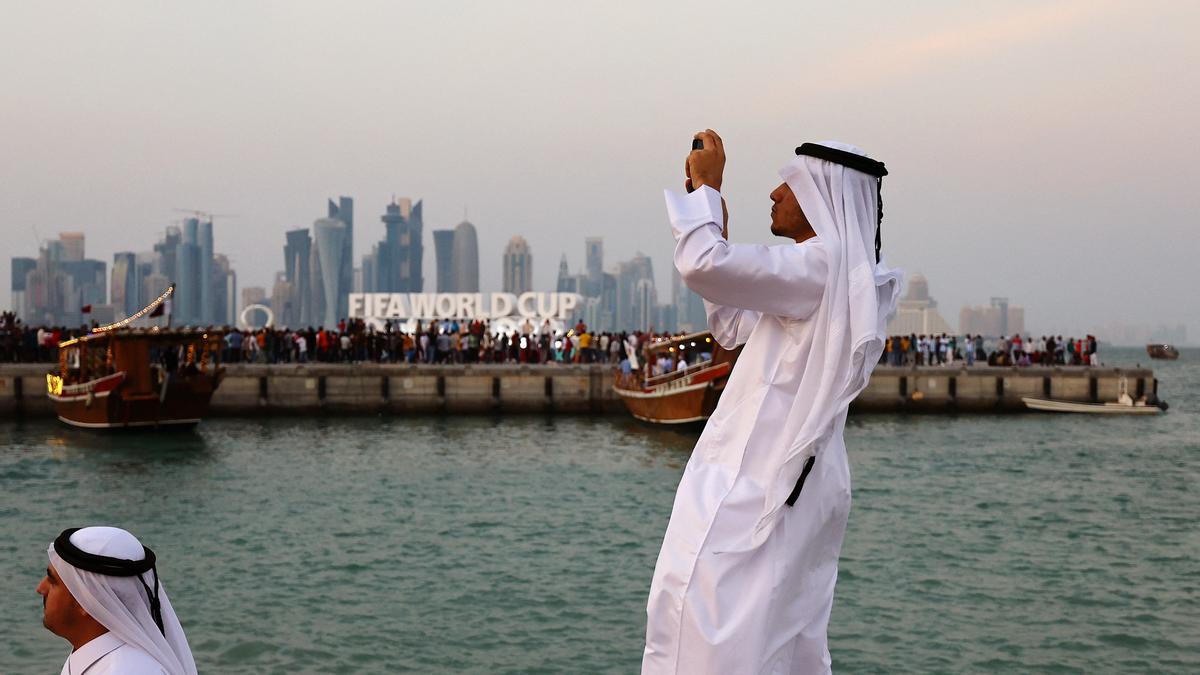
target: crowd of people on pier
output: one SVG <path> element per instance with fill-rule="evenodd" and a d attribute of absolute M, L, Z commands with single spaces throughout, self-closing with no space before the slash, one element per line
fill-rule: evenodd
<path fill-rule="evenodd" d="M 381 330 L 359 319 L 349 319 L 332 328 L 229 330 L 226 335 L 225 361 L 255 363 L 409 363 L 442 364 L 500 363 L 619 363 L 620 347 L 629 334 L 591 331 L 581 320 L 568 330 L 553 330 L 548 321 L 538 328 L 528 322 L 518 330 L 494 330 L 487 320 L 435 320 L 417 323 L 415 330 L 407 331 L 387 321 Z"/>
<path fill-rule="evenodd" d="M 1029 335 L 1016 334 L 997 338 L 986 338 L 980 335 L 943 335 L 895 335 L 887 339 L 880 363 L 893 366 L 911 366 L 954 365 L 971 367 L 978 363 L 994 366 L 1052 366 L 1057 365 L 1100 366 L 1097 339 L 1092 334 L 1084 337 L 1042 336 L 1036 339 Z"/>
<path fill-rule="evenodd" d="M 636 346 L 648 334 L 636 332 L 591 331 L 582 320 L 569 329 L 554 330 L 548 321 L 537 327 L 528 321 L 514 331 L 494 329 L 488 321 L 435 320 L 417 323 L 413 331 L 402 330 L 400 325 L 386 322 L 381 329 L 359 319 L 348 319 L 329 329 L 323 326 L 296 329 L 276 328 L 245 329 L 220 328 L 224 335 L 223 361 L 227 363 L 411 363 L 434 364 L 509 363 L 604 363 L 618 365 L 624 356 L 622 345 L 630 342 Z M 10 312 L 0 316 L 0 362 L 54 362 L 57 358 L 57 346 L 60 342 L 87 333 L 87 326 L 75 328 L 25 325 Z"/>
<path fill-rule="evenodd" d="M 548 321 L 537 327 L 529 320 L 515 330 L 498 330 L 487 321 L 446 319 L 416 323 L 415 330 L 405 331 L 400 324 L 386 322 L 380 329 L 359 319 L 347 319 L 332 327 L 238 329 L 226 327 L 223 360 L 228 363 L 407 363 L 438 364 L 499 363 L 601 363 L 620 366 L 628 353 L 670 334 L 641 331 L 594 331 L 578 320 L 572 328 L 555 330 Z M 1099 365 L 1096 336 L 1075 337 L 1014 335 L 991 338 L 975 335 L 911 335 L 894 335 L 887 340 L 880 363 L 893 366 L 934 365 L 972 366 L 979 364 L 1006 366 Z M 55 362 L 58 343 L 86 333 L 89 327 L 31 326 L 22 323 L 12 312 L 0 313 L 0 362 Z M 648 361 L 652 375 L 687 366 L 661 358 Z"/>

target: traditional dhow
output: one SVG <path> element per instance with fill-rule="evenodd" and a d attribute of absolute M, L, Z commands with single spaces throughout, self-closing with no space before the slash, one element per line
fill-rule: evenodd
<path fill-rule="evenodd" d="M 127 323 L 143 315 L 170 296 L 173 286 L 146 309 L 123 322 L 93 329 L 89 335 L 59 343 L 59 372 L 46 374 L 47 392 L 59 419 L 68 424 L 84 428 L 170 427 L 196 425 L 207 412 L 210 401 L 225 373 L 218 360 L 224 337 L 217 331 L 197 329 L 130 328 Z"/>
<path fill-rule="evenodd" d="M 1179 352 L 1173 345 L 1167 344 L 1149 344 L 1146 348 L 1149 357 L 1154 359 L 1175 360 L 1179 358 Z"/>
<path fill-rule="evenodd" d="M 658 340 L 647 345 L 642 353 L 643 367 L 637 368 L 635 359 L 634 369 L 629 375 L 618 372 L 614 390 L 634 417 L 647 422 L 662 424 L 683 424 L 706 420 L 715 409 L 741 348 L 725 351 L 707 331 Z"/>

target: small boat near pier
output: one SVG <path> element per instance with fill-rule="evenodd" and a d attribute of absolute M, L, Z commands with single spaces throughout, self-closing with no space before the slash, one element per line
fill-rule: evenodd
<path fill-rule="evenodd" d="M 118 323 L 96 328 L 89 334 L 59 343 L 59 369 L 46 375 L 47 394 L 60 421 L 75 427 L 99 429 L 145 427 L 188 426 L 198 424 L 207 412 L 212 396 L 224 377 L 224 368 L 218 364 L 224 337 L 219 331 L 206 329 L 130 328 L 131 321 L 151 312 L 174 292 L 172 286 L 154 302 L 136 314 Z"/>
<path fill-rule="evenodd" d="M 618 374 L 613 388 L 631 414 L 637 419 L 651 423 L 675 425 L 705 421 L 715 409 L 741 348 L 726 351 L 706 331 L 657 340 L 645 347 L 643 353 L 644 367 L 628 375 Z M 669 371 L 654 374 L 653 365 L 661 360 L 672 365 Z"/>
<path fill-rule="evenodd" d="M 1128 394 L 1126 378 L 1122 377 L 1119 383 L 1119 396 L 1116 402 L 1091 403 L 1085 402 L 1045 399 L 1030 397 L 1021 397 L 1027 409 L 1038 411 L 1049 412 L 1119 415 L 1156 415 L 1165 412 L 1167 406 L 1165 402 L 1151 402 L 1145 395 L 1136 400 Z"/>

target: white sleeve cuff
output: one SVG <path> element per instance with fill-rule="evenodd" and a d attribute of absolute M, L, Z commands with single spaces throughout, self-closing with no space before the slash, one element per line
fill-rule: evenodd
<path fill-rule="evenodd" d="M 679 193 L 668 190 L 664 191 L 668 214 L 676 239 L 697 228 L 707 224 L 715 224 L 718 229 L 722 229 L 723 213 L 720 193 L 709 186 L 704 185 L 690 193 Z"/>

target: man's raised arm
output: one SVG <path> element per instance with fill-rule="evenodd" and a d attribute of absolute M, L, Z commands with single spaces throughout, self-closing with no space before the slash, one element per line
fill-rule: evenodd
<path fill-rule="evenodd" d="M 749 244 L 731 244 L 722 237 L 722 228 L 716 223 L 722 208 L 720 194 L 706 185 L 684 196 L 666 190 L 667 206 L 677 244 L 674 255 L 675 265 L 687 286 L 710 302 L 791 318 L 806 318 L 819 305 L 825 282 L 827 266 L 820 242 L 815 239 L 804 243 L 769 246 Z"/>

